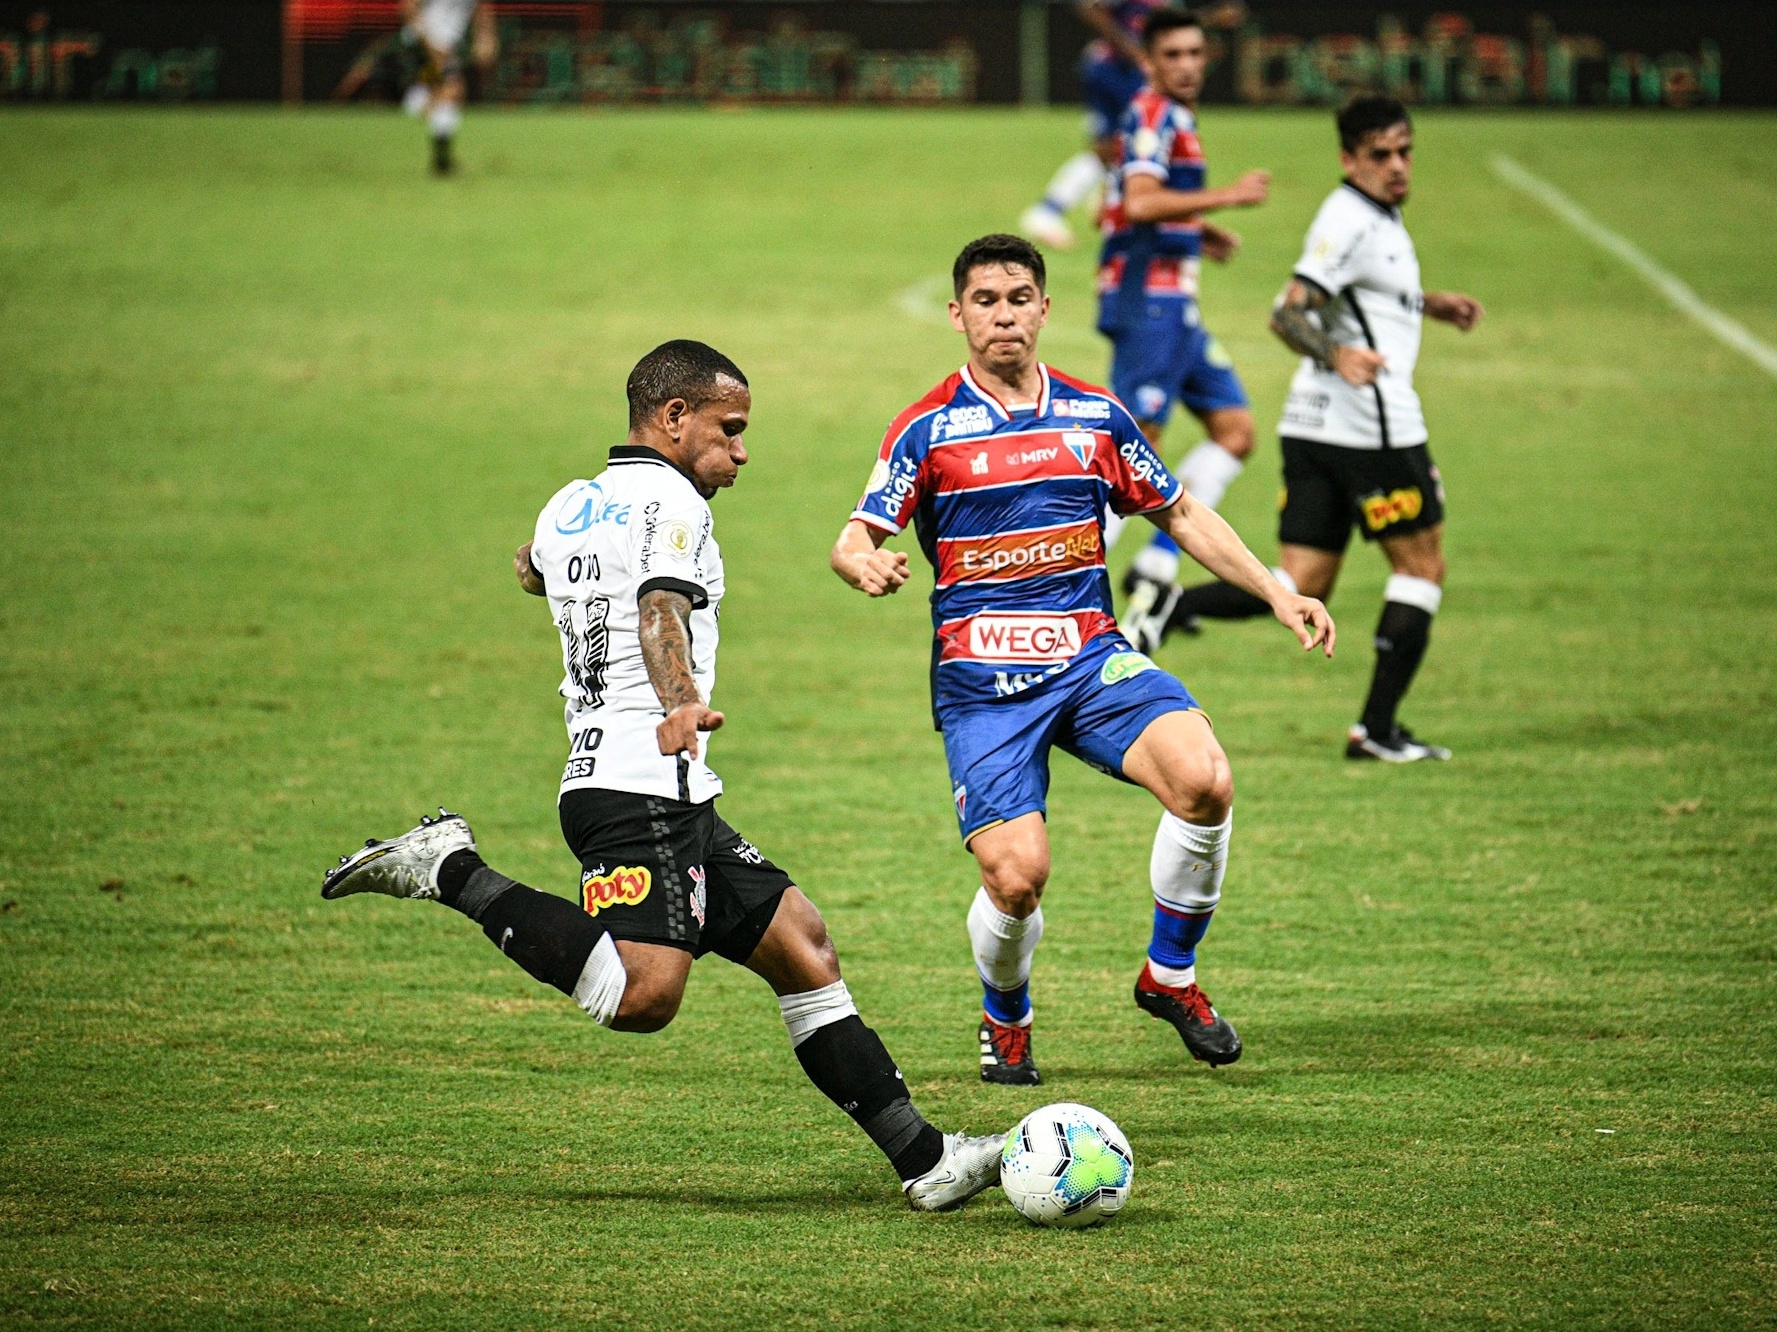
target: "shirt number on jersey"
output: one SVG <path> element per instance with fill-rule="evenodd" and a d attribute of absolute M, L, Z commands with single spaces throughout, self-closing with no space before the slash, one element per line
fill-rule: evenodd
<path fill-rule="evenodd" d="M 566 668 L 571 685 L 579 694 L 578 702 L 586 707 L 602 706 L 608 650 L 607 619 L 610 607 L 609 598 L 595 596 L 582 603 L 568 602 L 563 608 L 557 623 L 565 645 Z"/>

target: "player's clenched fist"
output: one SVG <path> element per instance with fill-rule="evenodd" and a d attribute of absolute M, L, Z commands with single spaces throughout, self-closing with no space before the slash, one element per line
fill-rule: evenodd
<path fill-rule="evenodd" d="M 1268 196 L 1270 173 L 1264 170 L 1252 170 L 1242 175 L 1227 190 L 1227 202 L 1233 206 L 1253 206 L 1264 203 Z"/>
<path fill-rule="evenodd" d="M 698 752 L 698 732 L 712 732 L 724 725 L 725 715 L 711 709 L 700 701 L 683 704 L 673 710 L 657 728 L 657 740 L 660 753 L 667 756 L 678 755 L 694 758 Z"/>
<path fill-rule="evenodd" d="M 1374 383 L 1386 362 L 1386 357 L 1370 348 L 1354 345 L 1339 345 L 1332 350 L 1330 365 L 1343 380 L 1355 387 L 1363 387 Z"/>
<path fill-rule="evenodd" d="M 907 553 L 877 549 L 871 552 L 860 561 L 856 571 L 858 578 L 856 587 L 874 597 L 894 594 L 909 578 L 909 562 Z"/>

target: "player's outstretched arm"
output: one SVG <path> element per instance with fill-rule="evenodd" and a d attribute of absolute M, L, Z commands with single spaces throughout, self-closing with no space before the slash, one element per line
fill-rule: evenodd
<path fill-rule="evenodd" d="M 1317 599 L 1301 596 L 1283 587 L 1216 512 L 1184 493 L 1172 507 L 1147 516 L 1171 536 L 1178 546 L 1211 573 L 1263 599 L 1270 605 L 1277 619 L 1295 634 L 1306 651 L 1320 645 L 1328 658 L 1333 657 L 1337 627 L 1323 604 Z"/>
<path fill-rule="evenodd" d="M 514 570 L 520 587 L 526 592 L 535 596 L 546 596 L 546 586 L 543 576 L 537 569 L 531 557 L 533 543 L 527 542 L 516 551 L 514 558 Z"/>
<path fill-rule="evenodd" d="M 1333 370 L 1354 387 L 1364 387 L 1374 382 L 1387 360 L 1371 348 L 1338 343 L 1328 332 L 1322 315 L 1334 298 L 1323 289 L 1298 279 L 1292 279 L 1274 304 L 1269 326 L 1272 332 L 1291 349 L 1314 360 L 1321 368 Z"/>
<path fill-rule="evenodd" d="M 1116 18 L 1106 0 L 1078 0 L 1076 7 L 1081 18 L 1097 35 L 1117 49 L 1126 59 L 1151 76 L 1147 54 L 1140 42 L 1130 36 Z"/>
<path fill-rule="evenodd" d="M 1138 224 L 1188 220 L 1206 212 L 1230 208 L 1253 206 L 1264 203 L 1268 195 L 1270 172 L 1255 169 L 1244 174 L 1231 185 L 1215 189 L 1184 191 L 1166 188 L 1158 177 L 1144 173 L 1130 173 L 1124 181 L 1124 210 L 1128 221 Z"/>
<path fill-rule="evenodd" d="M 694 678 L 691 659 L 689 619 L 693 607 L 690 599 L 680 593 L 658 588 L 644 593 L 638 601 L 640 646 L 649 679 L 667 715 L 656 731 L 660 753 L 696 757 L 698 733 L 719 730 L 726 718 L 705 704 Z"/>
<path fill-rule="evenodd" d="M 889 596 L 898 590 L 909 578 L 909 562 L 906 553 L 886 551 L 880 548 L 890 535 L 887 531 L 853 518 L 841 532 L 830 554 L 830 567 L 848 585 L 873 597 Z"/>
<path fill-rule="evenodd" d="M 1427 317 L 1454 325 L 1459 331 L 1467 332 L 1480 322 L 1485 313 L 1484 307 L 1478 300 L 1461 293 L 1427 292 L 1424 296 L 1424 312 Z"/>

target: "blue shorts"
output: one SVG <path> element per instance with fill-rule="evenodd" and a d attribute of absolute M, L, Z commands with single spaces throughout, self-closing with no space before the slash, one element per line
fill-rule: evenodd
<path fill-rule="evenodd" d="M 1145 301 L 1144 318 L 1133 326 L 1111 334 L 1114 348 L 1111 372 L 1112 390 L 1141 422 L 1165 422 L 1176 400 L 1198 415 L 1216 410 L 1249 406 L 1249 399 L 1225 349 L 1204 326 L 1195 300 L 1149 296 Z"/>
<path fill-rule="evenodd" d="M 1124 780 L 1123 755 L 1153 720 L 1168 713 L 1202 709 L 1183 684 L 1133 648 L 1121 634 L 1106 633 L 1086 645 L 1063 673 L 1025 692 L 997 700 L 940 707 L 939 716 L 959 824 L 965 846 L 976 833 L 1025 814 L 1046 811 L 1050 748 L 1057 745 L 1094 768 Z"/>
<path fill-rule="evenodd" d="M 1082 59 L 1079 73 L 1085 88 L 1088 113 L 1088 133 L 1094 142 L 1106 139 L 1116 132 L 1119 121 L 1133 99 L 1146 85 L 1146 78 L 1139 68 L 1117 58 L 1095 58 L 1089 55 Z"/>

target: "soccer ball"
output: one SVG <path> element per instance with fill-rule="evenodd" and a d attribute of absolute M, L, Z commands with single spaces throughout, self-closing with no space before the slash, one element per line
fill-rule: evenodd
<path fill-rule="evenodd" d="M 1134 1176 L 1133 1153 L 1124 1135 L 1109 1118 L 1088 1106 L 1059 1102 L 1032 1112 L 1007 1135 L 1001 1157 L 1001 1186 L 1009 1201 L 1028 1221 L 1044 1226 L 1079 1229 L 1111 1219 L 1127 1203 Z"/>

